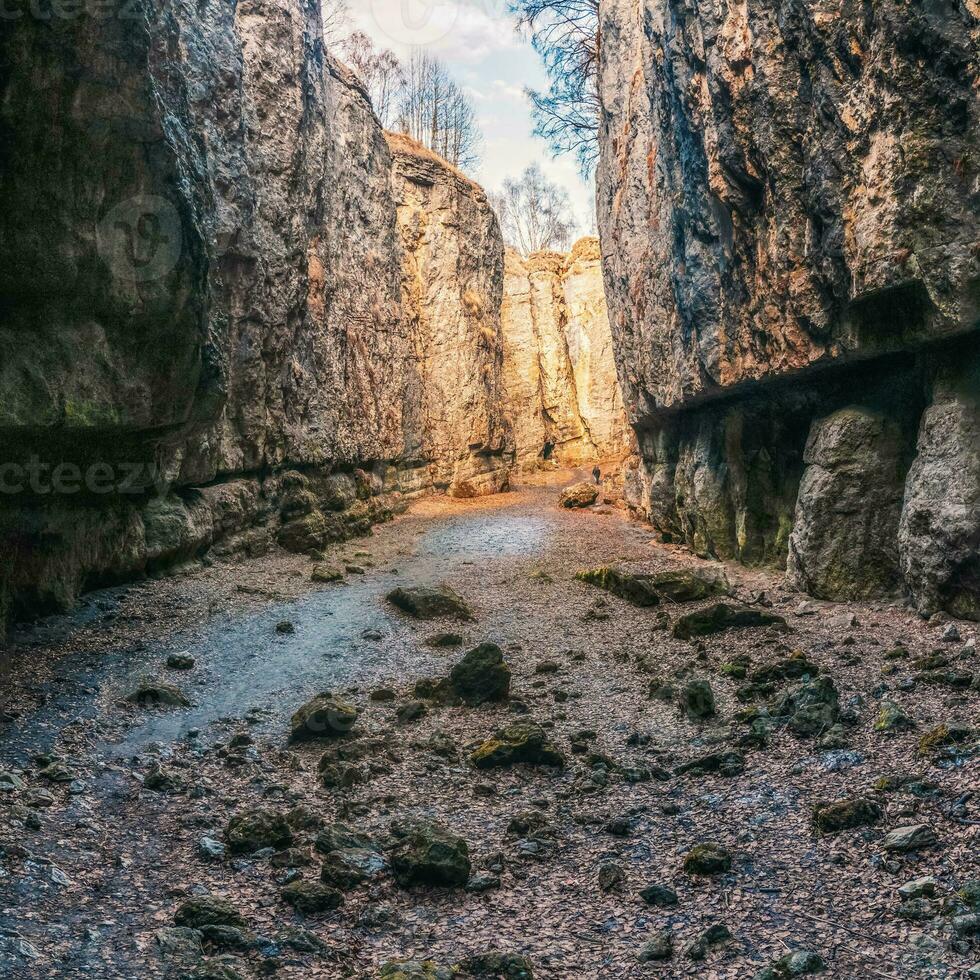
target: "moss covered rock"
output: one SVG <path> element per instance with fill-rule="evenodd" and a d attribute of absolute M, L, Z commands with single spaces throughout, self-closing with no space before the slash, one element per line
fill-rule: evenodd
<path fill-rule="evenodd" d="M 489 702 L 498 702 L 506 700 L 510 692 L 511 672 L 504 659 L 501 649 L 494 643 L 483 643 L 466 653 L 449 674 L 446 687 L 450 694 L 470 706 L 476 706 Z"/>
<path fill-rule="evenodd" d="M 213 896 L 196 896 L 182 903 L 174 915 L 174 921 L 177 926 L 195 929 L 211 926 L 227 926 L 241 928 L 246 927 L 246 921 L 236 907 L 228 900 Z"/>
<path fill-rule="evenodd" d="M 253 808 L 236 815 L 229 822 L 225 834 L 229 849 L 233 853 L 251 853 L 267 847 L 279 850 L 290 846 L 293 841 L 292 831 L 284 815 L 265 808 Z"/>
<path fill-rule="evenodd" d="M 457 965 L 463 976 L 491 980 L 534 980 L 532 963 L 528 958 L 519 954 L 493 950 L 468 957 L 460 961 Z"/>
<path fill-rule="evenodd" d="M 344 735 L 350 732 L 356 721 L 359 713 L 357 708 L 337 696 L 325 692 L 318 695 L 302 706 L 292 716 L 290 722 L 291 729 L 290 741 L 299 742 Z"/>
<path fill-rule="evenodd" d="M 400 610 L 418 619 L 426 620 L 445 617 L 454 617 L 464 619 L 472 619 L 472 613 L 466 602 L 449 585 L 442 585 L 437 587 L 419 586 L 399 587 L 388 593 L 386 598 Z"/>
<path fill-rule="evenodd" d="M 937 755 L 942 753 L 950 748 L 968 741 L 973 735 L 973 730 L 968 726 L 954 722 L 941 724 L 929 730 L 919 740 L 917 750 L 920 756 L 925 757 Z"/>
<path fill-rule="evenodd" d="M 378 974 L 379 980 L 453 980 L 459 975 L 455 967 L 446 966 L 430 960 L 391 960 L 382 965 Z"/>
<path fill-rule="evenodd" d="M 126 701 L 143 706 L 158 706 L 187 707 L 191 703 L 179 688 L 173 685 L 157 681 L 145 681 L 127 696 Z"/>
<path fill-rule="evenodd" d="M 776 626 L 782 629 L 788 629 L 785 620 L 779 616 L 754 607 L 737 604 L 719 602 L 682 616 L 674 624 L 672 631 L 674 638 L 687 639 L 719 633 L 727 630 L 768 626 Z"/>
<path fill-rule="evenodd" d="M 817 804 L 814 808 L 812 817 L 814 825 L 824 833 L 837 833 L 846 829 L 876 824 L 884 814 L 881 806 L 872 800 L 863 798 L 837 800 L 833 802 Z"/>
<path fill-rule="evenodd" d="M 372 850 L 377 851 L 379 848 L 372 838 L 355 830 L 347 825 L 339 822 L 325 825 L 316 838 L 314 845 L 317 851 L 323 854 L 328 854 L 334 851 L 351 848 Z"/>
<path fill-rule="evenodd" d="M 638 606 L 654 606 L 665 600 L 676 602 L 696 601 L 714 596 L 727 595 L 730 591 L 730 585 L 723 575 L 706 571 L 686 570 L 676 570 L 647 574 L 631 572 L 611 567 L 600 567 L 595 569 L 581 571 L 576 574 L 576 579 L 606 590 Z"/>
<path fill-rule="evenodd" d="M 813 677 L 820 673 L 820 667 L 808 659 L 802 650 L 795 650 L 784 657 L 780 657 L 761 665 L 749 673 L 749 679 L 756 684 L 774 684 L 788 680 L 798 680 L 805 677 Z"/>
<path fill-rule="evenodd" d="M 787 954 L 755 974 L 753 980 L 792 980 L 792 978 L 820 973 L 826 969 L 824 961 L 817 953 L 806 950 L 795 950 Z"/>
<path fill-rule="evenodd" d="M 287 885 L 281 890 L 280 895 L 284 902 L 305 915 L 317 915 L 332 911 L 344 903 L 344 895 L 338 890 L 320 881 L 298 880 Z"/>
<path fill-rule="evenodd" d="M 366 848 L 341 848 L 332 850 L 326 854 L 321 869 L 321 879 L 324 883 L 341 890 L 346 891 L 383 874 L 388 864 L 380 853 Z"/>
<path fill-rule="evenodd" d="M 391 865 L 398 883 L 404 887 L 419 884 L 455 886 L 464 886 L 469 878 L 471 867 L 467 842 L 440 825 L 429 821 L 409 821 L 393 825 L 391 831 L 396 843 L 390 855 Z"/>
<path fill-rule="evenodd" d="M 875 731 L 883 733 L 896 733 L 910 730 L 915 727 L 915 723 L 907 713 L 897 704 L 891 701 L 884 701 L 877 715 L 873 725 Z"/>
<path fill-rule="evenodd" d="M 507 767 L 519 764 L 555 766 L 559 767 L 565 764 L 564 756 L 556 746 L 549 740 L 545 731 L 541 726 L 531 721 L 518 721 L 497 732 L 495 736 L 484 741 L 470 756 L 471 763 L 478 769 Z"/>
<path fill-rule="evenodd" d="M 706 876 L 710 876 L 724 873 L 730 870 L 732 865 L 732 855 L 724 846 L 709 842 L 697 845 L 687 852 L 684 858 L 683 867 L 688 874 Z"/>
<path fill-rule="evenodd" d="M 689 719 L 697 721 L 713 716 L 716 711 L 713 689 L 707 680 L 698 678 L 690 681 L 685 685 L 681 695 L 681 706 L 684 713 Z"/>
<path fill-rule="evenodd" d="M 801 737 L 815 737 L 828 731 L 839 719 L 839 699 L 835 684 L 829 676 L 824 675 L 813 680 L 799 684 L 773 703 L 770 707 L 770 713 L 775 717 L 788 718 L 789 726 L 793 732 Z"/>

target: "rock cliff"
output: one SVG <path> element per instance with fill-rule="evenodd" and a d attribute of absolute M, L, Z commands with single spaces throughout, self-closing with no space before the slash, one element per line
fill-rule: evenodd
<path fill-rule="evenodd" d="M 273 542 L 310 552 L 386 517 L 404 504 L 403 493 L 445 486 L 460 494 L 500 488 L 506 444 L 499 408 L 500 355 L 497 328 L 503 247 L 483 195 L 469 182 L 448 180 L 430 160 L 412 177 L 401 154 L 397 166 L 360 82 L 325 51 L 318 5 L 304 0 L 256 0 L 176 6 L 135 0 L 126 17 L 10 18 L 0 41 L 0 288 L 4 313 L 0 326 L 0 619 L 64 607 L 81 590 L 200 556 L 210 549 L 260 553 Z M 403 256 L 423 284 L 422 304 L 403 306 Z M 418 242 L 406 234 L 411 208 L 418 208 Z M 458 360 L 451 334 L 468 345 L 469 359 Z"/>
<path fill-rule="evenodd" d="M 627 429 L 614 360 L 596 238 L 579 240 L 569 255 L 543 251 L 523 259 L 515 249 L 506 250 L 502 322 L 507 410 L 512 421 L 517 459 L 522 466 L 534 465 L 545 453 L 563 463 L 572 464 L 625 453 L 628 447 Z"/>
<path fill-rule="evenodd" d="M 497 219 L 482 189 L 441 158 L 404 135 L 387 134 L 394 157 L 394 188 L 401 239 L 403 308 L 421 379 L 414 389 L 418 397 L 413 409 L 412 455 L 427 460 L 432 484 L 454 496 L 466 497 L 497 491 L 505 487 L 514 455 L 504 415 L 500 323 L 504 265 L 503 244 Z"/>
<path fill-rule="evenodd" d="M 823 597 L 842 599 L 909 589 L 923 613 L 943 607 L 980 619 L 978 464 L 976 446 L 976 378 L 980 248 L 977 244 L 979 11 L 969 2 L 924 5 L 803 2 L 754 7 L 724 2 L 711 7 L 672 0 L 602 0 L 601 13 L 599 220 L 610 318 L 628 417 L 636 428 L 640 449 L 629 482 L 634 503 L 662 528 L 705 554 L 788 565 L 790 581 Z M 939 494 L 940 473 L 947 473 L 950 500 Z"/>

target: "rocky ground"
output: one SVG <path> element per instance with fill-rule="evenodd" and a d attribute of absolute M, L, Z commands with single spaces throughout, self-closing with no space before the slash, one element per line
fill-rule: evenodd
<path fill-rule="evenodd" d="M 10 978 L 305 978 L 491 976 L 553 978 L 793 976 L 818 971 L 833 977 L 977 977 L 980 890 L 977 742 L 979 668 L 972 624 L 921 620 L 900 604 L 836 605 L 800 600 L 775 574 L 701 562 L 626 519 L 617 506 L 557 507 L 561 483 L 473 501 L 425 500 L 369 539 L 348 543 L 318 562 L 286 555 L 188 569 L 186 575 L 92 595 L 77 614 L 15 634 L 0 672 L 0 973 Z M 412 588 L 444 585 L 451 591 L 418 595 Z M 399 607 L 385 597 L 399 586 Z"/>

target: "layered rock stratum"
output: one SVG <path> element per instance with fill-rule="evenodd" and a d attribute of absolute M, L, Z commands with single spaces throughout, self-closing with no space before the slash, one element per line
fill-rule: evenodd
<path fill-rule="evenodd" d="M 613 355 L 597 238 L 582 238 L 568 254 L 545 251 L 524 258 L 513 248 L 506 249 L 502 322 L 506 403 L 512 421 L 517 462 L 523 467 L 533 466 L 547 458 L 571 465 L 599 458 L 625 455 L 629 448 L 629 437 Z"/>
<path fill-rule="evenodd" d="M 820 4 L 694 7 L 669 0 L 604 0 L 601 6 L 599 218 L 607 299 L 626 411 L 640 442 L 629 483 L 635 507 L 702 555 L 787 565 L 791 583 L 825 598 L 843 599 L 908 590 L 924 614 L 943 608 L 980 619 L 980 487 L 978 349 L 978 63 L 980 16 L 975 4 Z"/>

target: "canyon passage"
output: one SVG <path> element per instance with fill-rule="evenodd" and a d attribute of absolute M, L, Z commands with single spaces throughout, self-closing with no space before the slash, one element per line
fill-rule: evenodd
<path fill-rule="evenodd" d="M 557 0 L 586 56 L 587 163 L 595 191 L 597 236 L 560 232 L 530 248 L 514 247 L 514 206 L 470 177 L 466 154 L 386 111 L 371 65 L 338 39 L 325 4 L 295 0 L 167 5 L 135 0 L 125 16 L 46 16 L 18 7 L 0 38 L 0 970 L 11 978 L 311 978 L 926 977 L 980 976 L 980 664 L 980 123 L 980 14 L 972 2 L 694 6 L 670 0 Z M 533 33 L 548 14 L 523 0 L 506 13 Z M 398 71 L 447 80 L 415 50 Z"/>

